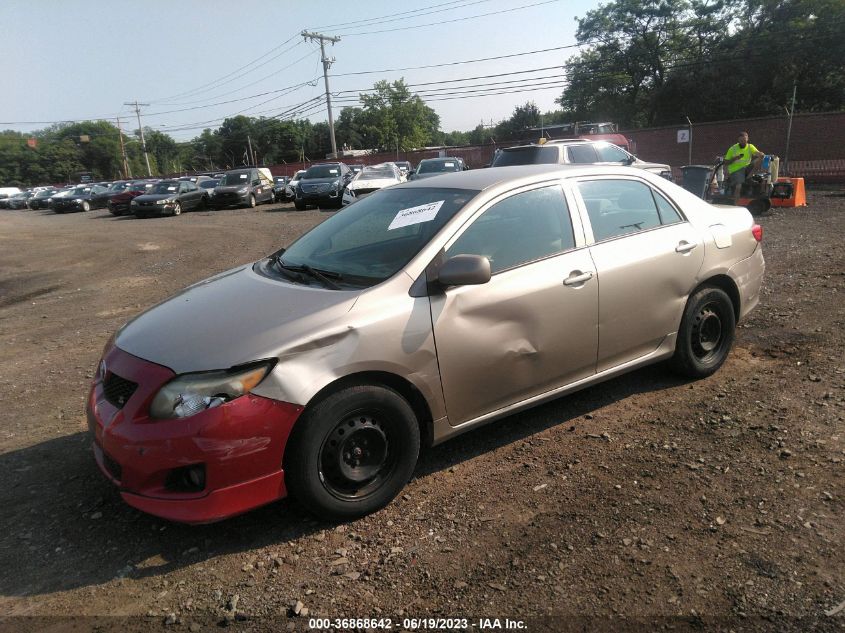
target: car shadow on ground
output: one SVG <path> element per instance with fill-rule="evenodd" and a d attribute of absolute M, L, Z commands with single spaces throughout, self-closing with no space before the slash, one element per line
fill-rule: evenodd
<path fill-rule="evenodd" d="M 284 500 L 231 519 L 211 525 L 187 526 L 160 520 L 132 509 L 124 503 L 114 487 L 105 480 L 93 462 L 87 433 L 79 432 L 0 455 L 0 476 L 6 485 L 0 495 L 7 528 L 0 535 L 0 596 L 30 596 L 102 584 L 121 576 L 136 578 L 155 577 L 226 554 L 250 551 L 283 543 L 334 526 L 309 516 L 295 501 Z M 416 480 L 559 425 L 581 434 L 602 432 L 586 414 L 635 394 L 658 391 L 684 384 L 661 366 L 652 366 L 514 415 L 423 452 L 414 476 Z"/>

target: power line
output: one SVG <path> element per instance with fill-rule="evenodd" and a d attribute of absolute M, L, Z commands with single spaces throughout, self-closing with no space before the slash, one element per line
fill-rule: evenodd
<path fill-rule="evenodd" d="M 197 88 L 184 92 L 159 99 L 153 103 L 173 100 L 184 96 L 188 96 L 200 92 L 204 92 L 205 87 L 220 83 L 233 76 L 257 62 L 283 47 L 296 38 L 298 34 L 294 34 L 284 42 L 253 60 L 231 72 L 208 83 L 202 85 Z M 299 41 L 297 45 L 302 44 Z"/>
<path fill-rule="evenodd" d="M 388 29 L 383 29 L 371 31 L 347 32 L 340 31 L 340 35 L 349 36 L 367 35 L 408 30 L 433 26 L 439 26 L 443 24 L 459 22 L 470 20 L 518 11 L 525 9 L 562 1 L 560 0 L 543 0 L 543 1 L 511 8 L 485 13 L 435 22 Z"/>
<path fill-rule="evenodd" d="M 346 27 L 367 22 L 372 22 L 393 21 L 397 19 L 414 19 L 403 17 L 414 13 L 418 13 L 432 9 L 449 5 L 458 5 L 451 9 L 446 9 L 442 11 L 459 9 L 484 2 L 488 2 L 492 0 L 476 0 L 472 2 L 468 0 L 458 0 L 430 6 L 398 13 L 394 13 L 392 18 L 385 20 L 385 16 L 380 16 L 353 21 L 346 22 L 327 25 L 322 25 L 310 27 L 315 30 L 322 29 L 331 29 L 337 27 Z"/>

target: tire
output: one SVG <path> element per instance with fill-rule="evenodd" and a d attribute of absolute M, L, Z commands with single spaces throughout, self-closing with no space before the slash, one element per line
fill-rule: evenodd
<path fill-rule="evenodd" d="M 196 208 L 196 210 L 206 210 L 208 207 L 208 197 L 203 195 L 199 203 Z"/>
<path fill-rule="evenodd" d="M 296 198 L 294 202 L 295 206 L 295 210 L 303 211 L 307 209 L 307 205 L 303 202 Z"/>
<path fill-rule="evenodd" d="M 89 202 L 87 201 L 83 201 L 81 206 L 83 212 L 87 212 L 91 210 L 91 206 Z"/>
<path fill-rule="evenodd" d="M 257 204 L 256 199 L 254 194 L 250 194 L 249 198 L 248 203 L 249 208 L 256 208 Z"/>
<path fill-rule="evenodd" d="M 403 488 L 413 473 L 420 450 L 420 434 L 417 419 L 408 402 L 392 389 L 380 386 L 352 386 L 333 393 L 307 410 L 294 428 L 286 450 L 284 467 L 287 489 L 304 506 L 314 514 L 331 521 L 346 521 L 372 513 L 387 505 Z"/>
<path fill-rule="evenodd" d="M 177 201 L 174 206 L 173 209 L 172 214 L 173 216 L 177 216 L 181 215 L 182 211 L 181 203 Z"/>
<path fill-rule="evenodd" d="M 702 378 L 712 375 L 720 368 L 728 356 L 735 338 L 736 317 L 732 303 L 728 295 L 720 288 L 705 286 L 696 291 L 689 299 L 685 308 L 678 334 L 674 356 L 670 361 L 670 365 L 675 372 L 690 378 Z"/>

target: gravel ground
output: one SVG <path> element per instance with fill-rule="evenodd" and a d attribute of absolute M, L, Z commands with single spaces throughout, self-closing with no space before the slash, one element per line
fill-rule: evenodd
<path fill-rule="evenodd" d="M 520 619 L 529 630 L 845 630 L 845 339 L 841 333 L 845 320 L 845 193 L 813 190 L 807 208 L 778 210 L 763 219 L 767 276 L 762 304 L 739 329 L 737 345 L 725 366 L 713 377 L 695 383 L 678 380 L 660 366 L 647 368 L 472 432 L 425 453 L 405 493 L 382 512 L 342 526 L 315 521 L 293 502 L 283 501 L 220 524 L 192 527 L 163 522 L 127 507 L 95 467 L 85 433 L 84 398 L 103 344 L 123 321 L 190 283 L 277 249 L 329 215 L 318 211 L 294 212 L 289 204 L 155 219 L 114 218 L 104 211 L 65 215 L 42 212 L 0 212 L 0 475 L 0 629 L 87 628 L 201 630 L 228 622 L 237 630 L 307 630 L 310 616 L 390 618 L 395 631 L 431 628 L 404 626 L 403 617 L 467 617 L 474 630 L 483 630 L 483 618 Z M 90 616 L 72 622 L 60 616 Z"/>

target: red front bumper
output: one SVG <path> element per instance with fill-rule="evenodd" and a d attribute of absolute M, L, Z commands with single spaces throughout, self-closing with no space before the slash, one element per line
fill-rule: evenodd
<path fill-rule="evenodd" d="M 208 523 L 235 515 L 286 496 L 282 459 L 289 434 L 303 407 L 249 394 L 184 419 L 156 420 L 148 418 L 149 404 L 160 388 L 175 375 L 170 369 L 135 357 L 112 345 L 103 356 L 108 373 L 138 385 L 121 407 L 107 401 L 102 376 L 98 375 L 92 386 L 87 403 L 88 426 L 92 436 L 96 461 L 105 475 L 118 486 L 125 501 L 140 510 L 170 520 L 189 523 Z M 199 492 L 175 491 L 168 478 L 176 469 L 199 464 L 205 465 L 205 487 Z"/>

